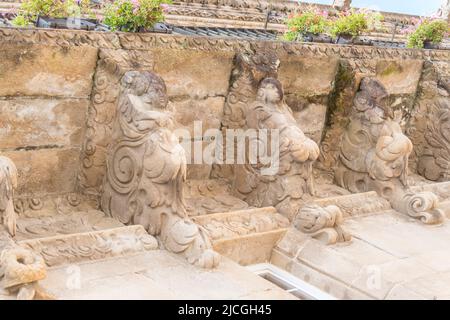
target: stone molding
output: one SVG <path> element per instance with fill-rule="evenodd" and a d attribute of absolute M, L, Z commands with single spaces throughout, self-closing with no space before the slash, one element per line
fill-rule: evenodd
<path fill-rule="evenodd" d="M 0 42 L 9 42 L 23 44 L 38 44 L 56 46 L 74 46 L 87 45 L 104 49 L 147 50 L 158 48 L 176 49 L 183 50 L 187 49 L 205 51 L 223 51 L 234 52 L 265 50 L 274 50 L 281 56 L 285 54 L 312 57 L 340 57 L 346 59 L 372 59 L 376 58 L 391 59 L 413 59 L 450 60 L 450 51 L 446 50 L 393 49 L 362 46 L 310 43 L 294 43 L 278 41 L 248 41 L 240 39 L 216 38 L 145 33 L 141 34 L 121 33 L 106 33 L 89 31 L 69 30 L 29 29 L 0 28 Z"/>

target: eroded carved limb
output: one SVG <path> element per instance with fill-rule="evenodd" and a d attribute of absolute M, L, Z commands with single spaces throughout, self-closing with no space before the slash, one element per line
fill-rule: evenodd
<path fill-rule="evenodd" d="M 13 199 L 14 193 L 14 189 L 17 188 L 17 170 L 13 162 L 8 158 L 0 156 L 0 224 L 3 224 L 7 229 L 11 236 L 14 236 L 16 232 L 16 214 L 14 210 Z"/>
<path fill-rule="evenodd" d="M 335 244 L 338 242 L 346 242 L 351 240 L 351 235 L 343 229 L 341 225 L 343 221 L 343 215 L 339 207 L 332 205 L 326 207 L 322 207 L 316 204 L 307 204 L 299 212 L 294 221 L 294 226 L 300 231 L 311 235 L 311 237 L 315 238 L 327 244 Z"/>
<path fill-rule="evenodd" d="M 177 138 L 172 132 L 173 124 L 172 115 L 167 106 L 168 102 L 165 83 L 158 75 L 148 72 L 129 71 L 122 78 L 122 87 L 113 132 L 112 142 L 108 149 L 107 172 L 103 186 L 102 207 L 105 212 L 127 224 L 142 224 L 151 235 L 158 236 L 166 249 L 183 255 L 192 263 L 207 268 L 216 267 L 219 261 L 219 255 L 212 250 L 211 244 L 197 225 L 192 222 L 187 215 L 184 200 L 183 187 L 186 177 L 186 157 L 184 151 Z"/>

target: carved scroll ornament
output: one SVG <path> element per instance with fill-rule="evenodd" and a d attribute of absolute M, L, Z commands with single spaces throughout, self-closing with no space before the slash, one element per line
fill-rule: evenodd
<path fill-rule="evenodd" d="M 105 212 L 125 224 L 141 224 L 152 235 L 159 237 L 164 247 L 172 252 L 184 254 L 190 262 L 203 267 L 213 267 L 217 265 L 219 256 L 213 251 L 209 240 L 202 230 L 187 217 L 183 192 L 183 184 L 186 178 L 186 161 L 184 150 L 171 130 L 173 126 L 172 114 L 167 110 L 168 100 L 164 81 L 154 73 L 131 71 L 124 75 L 121 82 L 122 90 L 120 94 L 116 119 L 113 127 L 112 142 L 108 149 L 107 172 L 103 187 L 102 208 Z"/>
<path fill-rule="evenodd" d="M 0 155 L 0 225 L 3 224 L 7 229 L 11 236 L 14 236 L 16 232 L 16 215 L 13 202 L 14 190 L 17 186 L 17 170 L 13 162 L 9 159 Z"/>
<path fill-rule="evenodd" d="M 316 204 L 307 204 L 299 212 L 294 221 L 294 226 L 300 231 L 309 234 L 314 238 L 327 244 L 335 244 L 339 242 L 347 242 L 351 240 L 351 235 L 342 228 L 343 215 L 339 207 L 332 205 L 322 207 Z"/>

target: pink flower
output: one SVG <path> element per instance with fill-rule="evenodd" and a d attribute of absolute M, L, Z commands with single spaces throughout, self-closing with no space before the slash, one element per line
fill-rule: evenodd
<path fill-rule="evenodd" d="M 160 6 L 163 11 L 164 13 L 165 11 L 165 13 L 170 11 L 170 9 L 168 5 L 169 4 L 161 4 Z"/>
<path fill-rule="evenodd" d="M 320 15 L 325 18 L 328 18 L 329 14 L 328 11 L 325 10 L 321 12 Z"/>

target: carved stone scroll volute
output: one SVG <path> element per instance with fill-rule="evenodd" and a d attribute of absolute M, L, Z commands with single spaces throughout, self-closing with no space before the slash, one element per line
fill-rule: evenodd
<path fill-rule="evenodd" d="M 351 240 L 351 236 L 341 225 L 343 221 L 343 215 L 339 207 L 332 205 L 322 207 L 316 204 L 307 204 L 299 212 L 294 221 L 294 226 L 301 232 L 312 235 L 310 236 L 329 245 L 341 242 L 347 242 Z"/>
<path fill-rule="evenodd" d="M 16 214 L 14 208 L 13 202 L 14 190 L 17 186 L 17 170 L 13 162 L 8 158 L 0 156 L 0 225 L 3 224 L 9 232 L 11 236 L 14 236 L 16 232 Z"/>
<path fill-rule="evenodd" d="M 109 147 L 107 159 L 107 172 L 103 186 L 102 201 L 102 209 L 108 214 L 126 224 L 142 224 L 151 235 L 159 237 L 164 247 L 170 251 L 185 255 L 190 262 L 203 267 L 215 267 L 218 263 L 219 255 L 213 251 L 209 239 L 200 228 L 187 217 L 182 186 L 186 178 L 186 159 L 184 151 L 177 138 L 172 132 L 173 124 L 172 116 L 167 107 L 168 100 L 164 81 L 154 73 L 147 72 L 129 71 L 123 77 L 121 83 L 122 88 L 119 99 L 118 110 L 113 128 L 112 142 Z"/>

